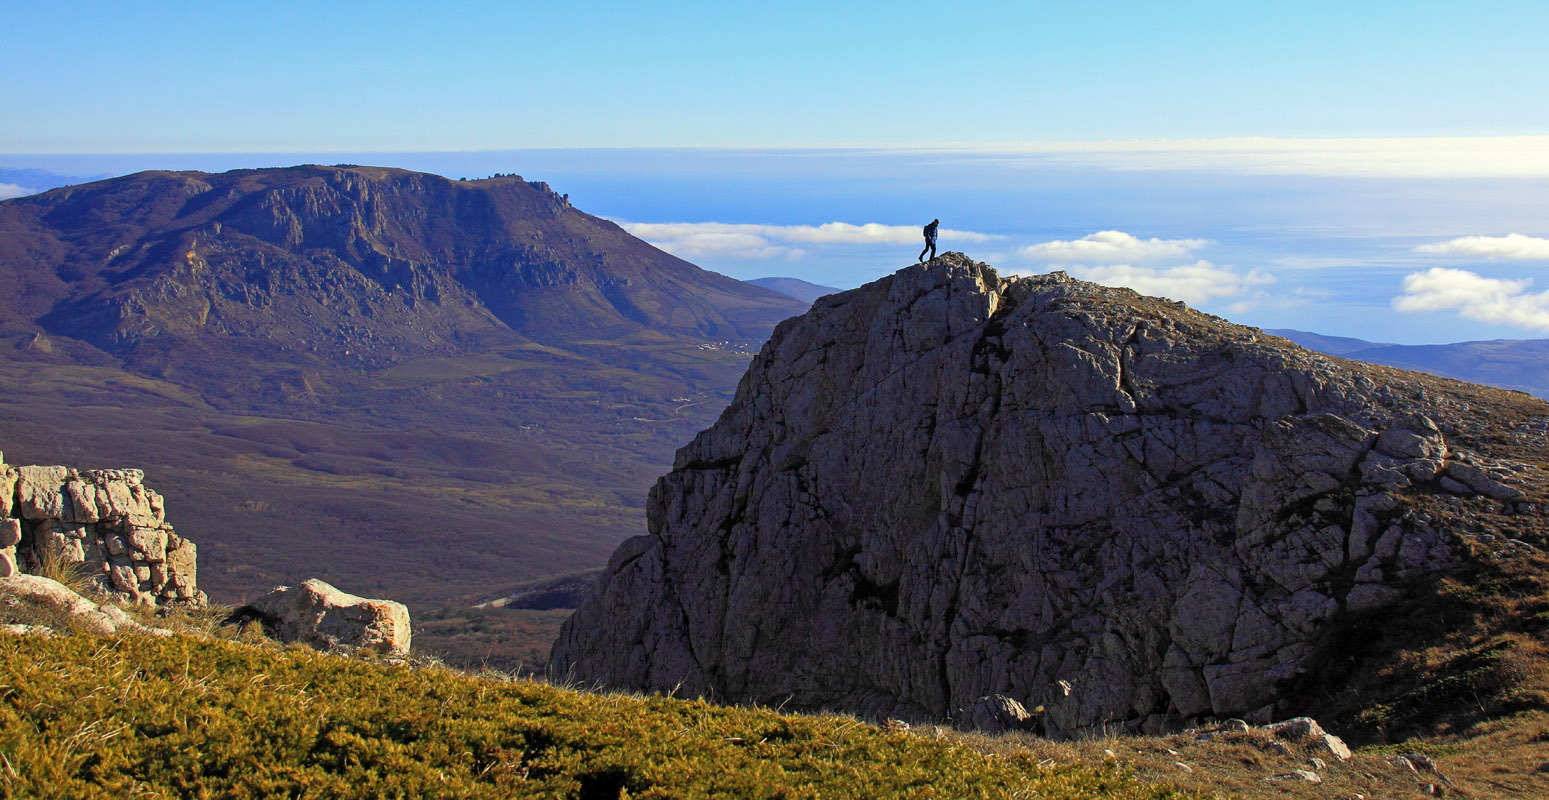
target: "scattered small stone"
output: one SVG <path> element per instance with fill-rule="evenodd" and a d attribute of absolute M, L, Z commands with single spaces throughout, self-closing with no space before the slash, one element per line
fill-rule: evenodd
<path fill-rule="evenodd" d="M 1338 737 L 1328 733 L 1313 719 L 1306 717 L 1298 717 L 1268 726 L 1267 729 L 1278 738 L 1302 742 L 1310 741 L 1313 745 L 1322 749 L 1341 761 L 1349 760 L 1353 755 L 1348 746 Z"/>
<path fill-rule="evenodd" d="M 1406 766 L 1417 775 L 1422 774 L 1434 775 L 1439 782 L 1447 787 L 1453 787 L 1452 782 L 1441 773 L 1435 761 L 1429 757 L 1419 753 L 1405 753 L 1394 758 L 1395 762 Z"/>
<path fill-rule="evenodd" d="M 906 732 L 912 728 L 907 722 L 897 719 L 888 719 L 879 725 L 880 729 L 885 732 Z"/>
<path fill-rule="evenodd" d="M 1346 761 L 1352 758 L 1353 754 L 1349 747 L 1340 737 L 1330 734 L 1325 734 L 1318 739 L 1317 745 L 1327 750 L 1329 754 L 1341 761 Z"/>
<path fill-rule="evenodd" d="M 1194 771 L 1192 767 L 1185 763 L 1180 761 L 1175 761 L 1174 764 L 1177 768 L 1184 772 L 1191 773 Z"/>
<path fill-rule="evenodd" d="M 1309 763 L 1314 770 L 1325 770 L 1327 767 L 1327 763 L 1320 758 L 1314 757 L 1309 759 Z"/>
<path fill-rule="evenodd" d="M 1276 781 L 1299 780 L 1317 784 L 1322 783 L 1321 777 L 1315 772 L 1308 770 L 1295 770 L 1291 772 L 1264 778 L 1268 781 Z"/>

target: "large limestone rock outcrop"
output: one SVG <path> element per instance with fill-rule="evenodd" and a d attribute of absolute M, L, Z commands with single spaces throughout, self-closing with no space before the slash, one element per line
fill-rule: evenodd
<path fill-rule="evenodd" d="M 285 642 L 299 642 L 322 649 L 355 648 L 375 651 L 393 657 L 408 657 L 411 644 L 411 624 L 406 605 L 393 601 L 362 598 L 339 590 L 324 581 L 311 579 L 297 585 L 277 587 L 232 614 L 232 621 L 258 621 L 268 635 Z"/>
<path fill-rule="evenodd" d="M 177 534 L 166 520 L 162 496 L 143 484 L 143 472 L 136 469 L 79 470 L 61 466 L 8 466 L 0 455 L 0 577 L 35 572 L 49 559 L 75 565 L 94 581 L 95 588 L 138 603 L 205 605 L 207 597 L 197 587 L 197 547 Z"/>
<path fill-rule="evenodd" d="M 996 694 L 1043 712 L 1039 726 L 1056 736 L 1107 725 L 1154 729 L 1202 718 L 1236 716 L 1267 722 L 1280 698 L 1276 686 L 1309 668 L 1331 624 L 1390 604 L 1416 582 L 1457 565 L 1465 552 L 1436 509 L 1461 508 L 1487 528 L 1492 515 L 1533 515 L 1544 474 L 1479 448 L 1482 411 L 1448 390 L 1461 384 L 1328 358 L 1167 301 L 1051 275 L 1008 279 L 955 253 L 851 291 L 823 298 L 805 315 L 782 324 L 751 366 L 722 418 L 683 449 L 649 496 L 649 532 L 619 546 L 595 592 L 564 626 L 549 667 L 556 677 L 623 688 L 698 693 L 723 701 L 848 710 L 877 718 L 938 719 Z M 1512 394 L 1515 412 L 1549 415 L 1549 405 Z"/>

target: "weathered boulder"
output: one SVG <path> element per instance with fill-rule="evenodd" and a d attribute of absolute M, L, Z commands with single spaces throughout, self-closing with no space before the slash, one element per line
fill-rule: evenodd
<path fill-rule="evenodd" d="M 648 533 L 621 544 L 594 593 L 566 623 L 551 655 L 552 674 L 626 689 L 694 692 L 725 701 L 851 711 L 878 719 L 938 720 L 991 694 L 1046 708 L 1039 722 L 1053 736 L 1113 727 L 1149 730 L 1229 715 L 1267 723 L 1282 699 L 1278 687 L 1307 671 L 1342 616 L 1382 609 L 1416 582 L 1457 566 L 1465 556 L 1455 529 L 1416 509 L 1425 497 L 1480 510 L 1526 485 L 1520 464 L 1454 451 L 1469 405 L 1417 376 L 1334 360 L 1166 301 L 1052 275 L 1008 279 L 955 253 L 823 300 L 804 316 L 782 323 L 750 367 L 722 418 L 683 449 L 648 498 Z M 1467 496 L 1449 497 L 1440 480 L 1452 480 Z"/>
<path fill-rule="evenodd" d="M 281 586 L 235 611 L 230 622 L 257 621 L 267 634 L 281 641 L 302 643 L 322 649 L 357 648 L 379 652 L 392 657 L 407 657 L 411 643 L 410 619 L 406 606 L 398 602 L 363 598 L 343 592 L 318 579 L 311 579 L 295 586 Z"/>
<path fill-rule="evenodd" d="M 1314 746 L 1342 761 L 1352 759 L 1353 753 L 1340 737 L 1328 733 L 1314 720 L 1307 717 L 1298 717 L 1266 726 L 1266 730 L 1279 738 Z"/>

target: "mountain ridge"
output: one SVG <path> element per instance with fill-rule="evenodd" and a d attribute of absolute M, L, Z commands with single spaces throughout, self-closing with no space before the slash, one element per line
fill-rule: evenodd
<path fill-rule="evenodd" d="M 238 336 L 283 352 L 276 330 L 333 327 L 333 335 L 306 344 L 335 360 L 381 366 L 412 352 L 444 350 L 483 337 L 509 335 L 550 342 L 642 332 L 724 339 L 755 338 L 793 308 L 784 298 L 701 269 L 655 249 L 606 220 L 582 213 L 545 185 L 508 176 L 466 182 L 390 168 L 309 166 L 221 173 L 147 172 L 10 200 L 0 206 L 0 260 L 23 302 L 0 311 L 0 331 L 33 334 L 27 316 L 49 334 L 64 335 L 131 359 L 151 342 L 173 340 L 182 348 L 212 336 Z M 414 313 L 420 303 L 436 306 L 436 314 Z M 283 314 L 295 318 L 279 325 L 268 319 Z"/>
<path fill-rule="evenodd" d="M 1422 372 L 1529 393 L 1542 399 L 1549 399 L 1549 339 L 1510 340 L 1506 339 L 1469 341 L 1431 345 L 1410 345 L 1370 342 L 1352 337 L 1333 337 L 1291 329 L 1266 329 L 1266 333 L 1281 336 L 1310 349 L 1341 357 Z"/>
<path fill-rule="evenodd" d="M 751 284 L 790 296 L 808 303 L 812 303 L 824 296 L 842 291 L 837 288 L 813 283 L 799 279 L 786 277 L 765 277 L 746 281 Z"/>

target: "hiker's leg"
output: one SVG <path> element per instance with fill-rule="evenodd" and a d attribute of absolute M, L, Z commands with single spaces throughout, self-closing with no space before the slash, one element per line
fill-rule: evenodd
<path fill-rule="evenodd" d="M 925 259 L 925 253 L 930 249 L 930 245 L 931 244 L 927 243 L 926 247 L 922 249 L 921 253 L 917 259 L 922 263 Z M 932 257 L 934 258 L 934 254 Z"/>

